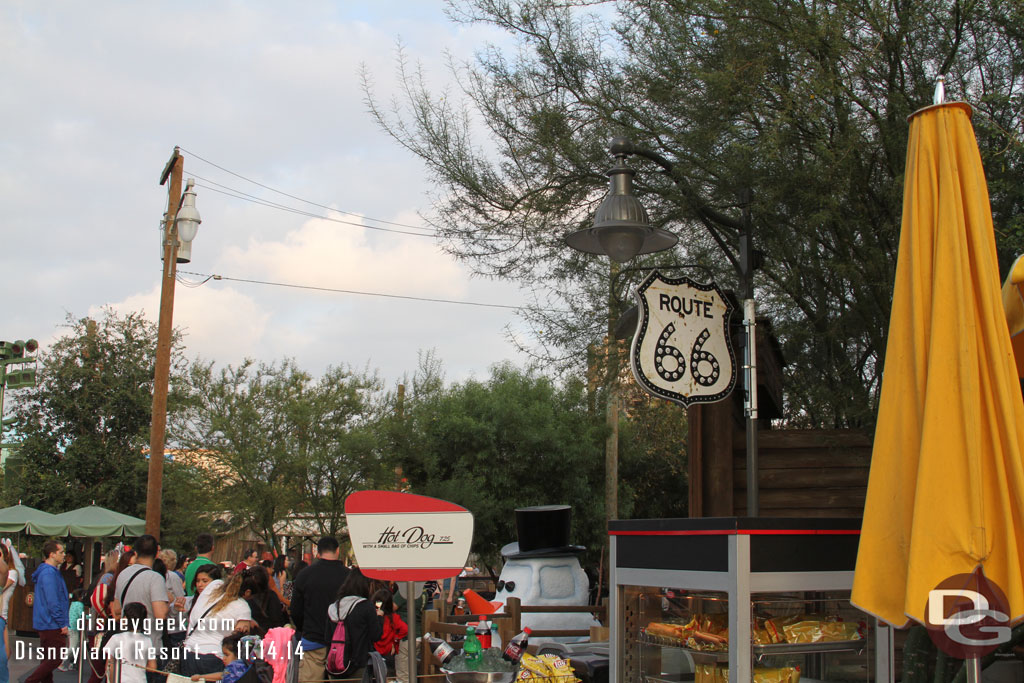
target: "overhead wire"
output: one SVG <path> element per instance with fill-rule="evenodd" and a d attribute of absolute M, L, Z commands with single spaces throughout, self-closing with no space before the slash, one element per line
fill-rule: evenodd
<path fill-rule="evenodd" d="M 194 158 L 240 179 L 286 197 L 333 212 L 358 217 L 362 219 L 412 229 L 408 230 L 397 230 L 324 215 L 265 199 L 193 173 L 189 174 L 206 184 L 196 184 L 200 188 L 267 207 L 300 215 L 373 230 L 415 236 L 436 238 L 440 236 L 435 232 L 416 232 L 412 230 L 427 230 L 423 227 L 368 217 L 351 212 L 341 210 L 287 193 L 242 175 L 204 158 L 179 146 L 180 151 Z M 335 288 L 223 276 L 216 274 L 205 274 L 178 270 L 176 281 L 189 288 L 197 288 L 213 280 L 221 280 L 307 290 L 427 302 L 513 310 L 558 313 L 568 312 L 557 309 L 466 301 Z M 205 278 L 197 282 L 182 278 L 183 274 Z M 487 241 L 494 238 L 481 238 Z"/>
<path fill-rule="evenodd" d="M 242 175 L 206 159 L 179 146 L 179 150 L 194 158 L 240 179 L 286 197 L 327 210 L 358 217 L 376 222 L 399 227 L 418 229 L 425 229 L 421 227 L 408 224 L 369 217 L 357 213 L 341 210 L 288 193 Z"/>
<path fill-rule="evenodd" d="M 179 270 L 178 273 L 206 278 L 199 283 L 190 283 L 186 286 L 198 287 L 212 280 L 217 281 L 227 281 L 325 292 L 417 301 L 433 303 L 439 303 L 511 310 L 556 313 L 568 313 L 568 311 L 557 309 L 458 300 L 395 294 L 336 288 L 233 277 L 216 274 L 208 274 Z"/>
<path fill-rule="evenodd" d="M 346 211 L 288 193 L 247 177 L 204 158 L 179 146 L 179 150 L 194 158 L 242 180 L 286 197 L 333 212 L 358 217 L 364 221 L 371 221 L 406 228 L 410 230 L 398 230 L 337 218 L 271 201 L 201 176 L 191 171 L 189 175 L 211 185 L 197 185 L 198 187 L 263 206 L 300 215 L 377 231 L 423 237 L 438 238 L 442 237 L 438 232 L 429 228 L 376 218 L 353 212 Z M 477 238 L 481 241 L 501 241 L 501 238 L 483 236 Z"/>
<path fill-rule="evenodd" d="M 181 276 L 182 271 L 177 271 L 175 275 L 176 281 L 182 285 L 189 288 L 197 288 L 205 284 L 209 281 L 215 277 L 213 276 L 208 276 L 204 279 L 198 282 L 187 280 Z"/>
<path fill-rule="evenodd" d="M 437 233 L 424 233 L 398 230 L 365 224 L 324 215 L 268 201 L 201 177 L 192 173 L 192 176 L 206 183 L 219 186 L 224 189 L 201 183 L 197 183 L 197 187 L 215 192 L 260 205 L 304 216 L 316 218 L 331 222 L 355 226 L 372 230 L 423 237 L 434 238 L 438 237 Z"/>

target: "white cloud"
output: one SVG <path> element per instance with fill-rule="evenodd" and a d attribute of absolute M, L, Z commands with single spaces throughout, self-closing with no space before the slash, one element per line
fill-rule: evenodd
<path fill-rule="evenodd" d="M 271 314 L 260 306 L 253 298 L 232 288 L 189 289 L 178 283 L 176 287 L 173 315 L 174 328 L 182 330 L 188 357 L 199 355 L 206 359 L 222 359 L 226 363 L 236 363 L 246 357 L 263 357 L 266 331 Z M 122 301 L 113 303 L 109 306 L 122 315 L 131 312 L 144 311 L 148 319 L 158 323 L 160 294 L 158 285 L 149 291 L 131 296 Z M 101 315 L 100 307 L 92 307 L 88 313 L 93 316 Z"/>
<path fill-rule="evenodd" d="M 232 246 L 226 249 L 221 260 L 224 268 L 234 272 L 266 274 L 263 279 L 318 287 L 348 289 L 397 294 L 414 293 L 418 296 L 446 298 L 461 296 L 466 290 L 466 275 L 451 258 L 438 250 L 432 239 L 401 235 L 372 243 L 368 236 L 370 231 L 353 225 L 312 218 L 280 240 L 252 239 L 244 248 Z M 352 222 L 360 222 L 358 218 L 334 213 L 331 217 Z"/>

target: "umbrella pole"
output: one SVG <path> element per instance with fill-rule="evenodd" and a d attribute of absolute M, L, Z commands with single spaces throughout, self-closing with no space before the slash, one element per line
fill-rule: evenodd
<path fill-rule="evenodd" d="M 967 679 L 968 683 L 980 683 L 981 679 L 981 672 L 980 659 L 977 657 L 970 657 L 965 660 L 965 665 L 967 672 Z"/>
<path fill-rule="evenodd" d="M 95 560 L 94 544 L 93 539 L 87 537 L 83 550 L 83 586 L 87 588 L 91 585 L 93 574 L 93 567 Z"/>

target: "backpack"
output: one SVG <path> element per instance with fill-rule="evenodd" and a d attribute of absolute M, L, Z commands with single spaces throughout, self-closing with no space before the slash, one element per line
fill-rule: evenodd
<path fill-rule="evenodd" d="M 384 659 L 381 654 L 374 649 L 370 651 L 366 669 L 363 676 L 362 683 L 387 683 L 387 674 L 388 668 Z"/>
<path fill-rule="evenodd" d="M 346 633 L 345 620 L 355 605 L 365 599 L 361 598 L 352 603 L 345 615 L 341 614 L 340 600 L 336 604 L 339 618 L 332 635 L 325 663 L 327 672 L 336 676 L 344 674 L 351 667 L 352 659 L 350 648 L 346 648 Z"/>
<path fill-rule="evenodd" d="M 272 666 L 269 663 L 262 659 L 257 658 L 252 661 L 249 667 L 243 675 L 238 679 L 237 683 L 273 683 L 274 673 Z"/>
<path fill-rule="evenodd" d="M 284 679 L 285 683 L 298 683 L 299 677 L 299 667 L 301 655 L 288 657 L 288 664 Z M 300 647 L 301 639 L 298 633 L 293 633 L 290 645 L 292 653 L 298 653 Z"/>
<path fill-rule="evenodd" d="M 273 683 L 274 673 L 273 667 L 263 657 L 262 638 L 252 635 L 247 635 L 240 639 L 238 646 L 239 657 L 249 664 L 249 668 L 245 672 L 236 683 Z"/>

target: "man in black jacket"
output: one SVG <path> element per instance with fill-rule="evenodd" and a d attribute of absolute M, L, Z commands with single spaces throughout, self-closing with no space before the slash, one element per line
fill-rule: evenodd
<path fill-rule="evenodd" d="M 338 592 L 349 571 L 339 559 L 339 543 L 334 537 L 322 537 L 317 544 L 319 558 L 297 576 L 294 582 L 291 609 L 292 620 L 302 639 L 303 654 L 299 668 L 299 683 L 325 680 L 325 662 L 333 627 L 327 616 L 328 607 L 338 599 Z"/>

